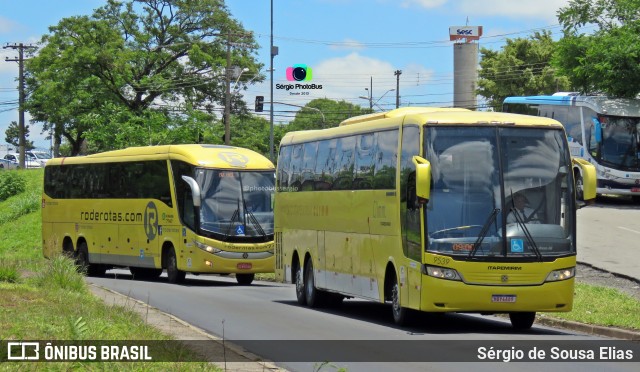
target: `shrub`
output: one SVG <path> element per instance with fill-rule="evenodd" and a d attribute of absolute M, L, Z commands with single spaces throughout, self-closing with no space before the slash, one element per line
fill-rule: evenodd
<path fill-rule="evenodd" d="M 18 194 L 25 191 L 26 185 L 26 181 L 24 177 L 17 171 L 5 171 L 0 173 L 0 200 L 4 200 L 10 197 Z"/>
<path fill-rule="evenodd" d="M 73 259 L 63 255 L 57 255 L 46 262 L 45 266 L 38 276 L 37 281 L 40 286 L 53 289 L 61 289 L 76 292 L 84 292 L 87 290 L 83 274 L 78 272 L 77 267 Z"/>

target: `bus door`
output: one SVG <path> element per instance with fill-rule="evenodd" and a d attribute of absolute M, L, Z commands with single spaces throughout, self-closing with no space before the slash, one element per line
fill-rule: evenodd
<path fill-rule="evenodd" d="M 412 160 L 413 155 L 420 153 L 419 141 L 420 133 L 418 126 L 405 126 L 402 132 L 402 147 L 400 163 L 400 207 L 403 259 L 396 261 L 398 266 L 398 280 L 401 287 L 401 295 L 403 306 L 419 309 L 422 281 L 421 268 L 423 245 L 422 229 L 424 216 L 424 207 L 418 204 L 416 194 L 415 166 Z"/>

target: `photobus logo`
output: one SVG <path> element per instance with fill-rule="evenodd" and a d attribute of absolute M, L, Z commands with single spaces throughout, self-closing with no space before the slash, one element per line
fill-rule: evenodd
<path fill-rule="evenodd" d="M 312 69 L 304 64 L 295 64 L 291 67 L 287 67 L 286 72 L 286 77 L 288 81 L 310 81 L 312 78 Z"/>

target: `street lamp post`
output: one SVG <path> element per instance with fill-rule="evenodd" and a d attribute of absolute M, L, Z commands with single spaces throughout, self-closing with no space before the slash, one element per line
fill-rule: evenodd
<path fill-rule="evenodd" d="M 359 96 L 359 98 L 369 100 L 370 104 L 370 109 L 372 113 L 373 111 L 373 106 L 375 106 L 379 108 L 379 109 L 383 111 L 385 110 L 376 104 L 388 93 L 397 90 L 394 88 L 391 89 L 387 90 L 379 99 L 374 102 L 373 103 L 373 99 L 372 95 L 370 95 L 367 97 L 363 96 Z M 365 90 L 368 90 L 366 87 Z"/>

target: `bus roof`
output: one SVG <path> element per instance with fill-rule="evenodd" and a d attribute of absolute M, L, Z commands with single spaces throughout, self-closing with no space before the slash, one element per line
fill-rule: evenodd
<path fill-rule="evenodd" d="M 635 117 L 640 116 L 640 100 L 623 98 L 612 98 L 604 96 L 588 96 L 566 95 L 542 95 L 538 96 L 506 97 L 503 104 L 521 104 L 544 105 L 577 106 L 589 107 L 597 113 L 615 116 L 628 116 Z"/>
<path fill-rule="evenodd" d="M 497 112 L 481 112 L 458 108 L 411 107 L 397 109 L 387 112 L 377 113 L 359 116 L 347 119 L 340 123 L 339 127 L 317 130 L 311 130 L 287 133 L 280 144 L 299 143 L 317 139 L 344 135 L 376 129 L 382 129 L 396 127 L 403 123 L 424 124 L 436 125 L 440 124 L 451 125 L 501 125 L 548 126 L 563 128 L 560 122 L 553 119 L 543 117 Z"/>
<path fill-rule="evenodd" d="M 274 169 L 273 163 L 261 154 L 245 148 L 221 145 L 205 144 L 185 144 L 181 145 L 173 145 L 133 147 L 84 156 L 55 158 L 47 162 L 47 166 L 51 165 L 97 163 L 155 160 L 161 160 L 166 159 L 183 161 L 193 165 L 210 168 L 259 169 Z"/>

